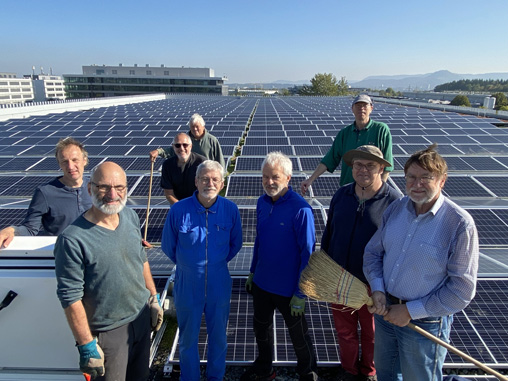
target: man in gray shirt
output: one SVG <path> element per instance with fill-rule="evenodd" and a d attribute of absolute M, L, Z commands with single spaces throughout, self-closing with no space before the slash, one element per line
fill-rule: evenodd
<path fill-rule="evenodd" d="M 145 380 L 149 373 L 150 330 L 159 330 L 163 315 L 145 252 L 142 247 L 139 218 L 131 208 L 124 208 L 127 200 L 127 182 L 125 172 L 114 162 L 105 162 L 97 167 L 93 173 L 88 188 L 93 203 L 92 207 L 66 228 L 58 238 L 54 249 L 58 296 L 77 344 L 80 355 L 80 370 L 102 380 Z"/>

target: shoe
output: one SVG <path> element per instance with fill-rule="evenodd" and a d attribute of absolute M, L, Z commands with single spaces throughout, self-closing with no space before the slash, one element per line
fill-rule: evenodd
<path fill-rule="evenodd" d="M 356 375 L 354 375 L 346 371 L 344 371 L 342 375 L 340 377 L 340 381 L 357 381 L 361 379 Z"/>
<path fill-rule="evenodd" d="M 309 373 L 304 375 L 300 375 L 299 378 L 299 380 L 304 381 L 317 381 L 319 380 L 318 376 L 315 372 L 311 372 Z"/>
<path fill-rule="evenodd" d="M 259 375 L 253 367 L 250 367 L 243 373 L 240 379 L 240 381 L 269 381 L 274 380 L 276 376 L 276 373 L 273 367 L 270 373 L 266 375 Z"/>
<path fill-rule="evenodd" d="M 377 375 L 373 375 L 369 376 L 361 374 L 359 376 L 359 380 L 362 381 L 377 381 Z"/>

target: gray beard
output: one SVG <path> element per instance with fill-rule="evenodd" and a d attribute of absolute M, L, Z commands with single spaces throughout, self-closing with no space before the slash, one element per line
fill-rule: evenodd
<path fill-rule="evenodd" d="M 93 205 L 103 213 L 108 215 L 112 215 L 120 213 L 123 208 L 125 207 L 126 203 L 127 197 L 121 198 L 120 200 L 120 204 L 118 205 L 107 205 L 102 202 L 103 201 L 99 199 L 97 195 L 93 194 L 92 195 L 92 201 Z"/>

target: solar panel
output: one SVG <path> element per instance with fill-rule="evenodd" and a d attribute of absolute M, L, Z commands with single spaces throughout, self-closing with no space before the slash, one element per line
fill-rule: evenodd
<path fill-rule="evenodd" d="M 236 163 L 236 170 L 251 170 L 257 174 L 235 186 L 237 174 L 230 175 L 231 194 L 239 194 L 231 199 L 240 207 L 246 243 L 239 254 L 229 265 L 231 273 L 245 276 L 249 271 L 256 226 L 255 204 L 262 193 L 259 164 L 269 151 L 280 150 L 292 157 L 295 170 L 314 171 L 338 132 L 353 120 L 350 97 L 245 98 L 187 96 L 152 102 L 30 117 L 0 122 L 0 194 L 3 198 L 0 205 L 20 205 L 14 209 L 0 209 L 0 223 L 7 225 L 21 222 L 25 215 L 28 201 L 38 181 L 48 182 L 54 176 L 28 176 L 31 180 L 12 175 L 3 165 L 10 163 L 14 166 L 22 163 L 19 159 L 41 161 L 30 168 L 28 172 L 46 175 L 60 170 L 54 158 L 54 146 L 59 138 L 70 135 L 85 143 L 90 156 L 89 170 L 107 156 L 118 157 L 129 172 L 129 207 L 134 206 L 143 223 L 145 219 L 150 165 L 147 152 L 160 146 L 168 147 L 177 131 L 188 131 L 187 123 L 192 113 L 201 112 L 209 129 L 220 140 L 225 157 L 234 155 L 236 144 L 250 122 L 247 140 Z M 394 141 L 395 169 L 390 181 L 404 189 L 403 166 L 409 155 L 435 141 L 439 143 L 439 152 L 444 153 L 451 173 L 443 191 L 461 205 L 466 205 L 477 222 L 481 245 L 480 272 L 492 280 L 503 276 L 501 291 L 495 291 L 505 300 L 508 259 L 508 219 L 506 203 L 507 191 L 505 177 L 508 173 L 508 131 L 493 126 L 494 119 L 470 116 L 378 103 L 371 117 L 389 123 Z M 506 322 L 482 318 L 484 311 L 504 317 L 507 313 L 490 308 L 491 303 L 504 304 L 490 300 L 480 310 L 468 311 L 456 318 L 451 339 L 462 349 L 496 366 L 506 366 Z M 251 323 L 252 312 L 241 281 L 233 297 L 232 310 L 238 306 L 230 319 L 228 338 L 232 352 L 228 352 L 228 363 L 254 361 L 256 348 Z M 340 361 L 331 316 L 326 306 L 318 308 L 316 304 L 308 304 L 308 317 L 320 364 L 336 365 Z M 314 184 L 308 200 L 315 216 L 317 241 L 320 241 L 331 196 L 338 185 L 323 186 L 329 176 L 321 176 Z M 156 172 L 152 189 L 152 213 L 149 219 L 148 239 L 158 243 L 169 206 L 159 185 L 161 177 Z M 294 355 L 286 333 L 281 327 L 281 319 L 276 317 L 274 331 L 279 343 L 274 348 L 277 359 L 276 365 L 294 364 Z M 165 274 L 172 269 L 172 264 L 159 249 L 147 252 L 155 274 Z M 455 356 L 448 355 L 445 367 L 471 367 Z M 297 191 L 303 177 L 297 176 L 291 184 Z M 477 299 L 481 297 L 484 280 L 479 280 Z M 262 139 L 262 145 L 250 145 L 258 139 Z M 162 164 L 160 159 L 154 167 L 158 171 Z M 143 172 L 133 177 L 132 171 Z M 203 335 L 200 340 L 207 345 Z M 245 182 L 246 190 L 240 189 Z"/>
<path fill-rule="evenodd" d="M 12 159 L 1 166 L 0 170 L 5 171 L 24 171 L 28 168 L 32 166 L 36 163 L 42 159 L 40 158 L 32 158 L 18 157 L 20 158 L 16 158 Z"/>
<path fill-rule="evenodd" d="M 321 155 L 318 157 L 303 157 L 299 159 L 302 167 L 302 171 L 308 171 L 310 172 L 315 170 L 320 163 L 322 159 Z"/>
<path fill-rule="evenodd" d="M 162 250 L 160 247 L 155 247 L 146 250 L 147 254 L 148 261 L 150 265 L 150 269 L 153 275 L 169 275 L 173 270 L 175 266 L 173 262 L 169 258 Z M 144 232 L 142 229 L 142 236 Z"/>
<path fill-rule="evenodd" d="M 462 161 L 463 160 L 470 165 L 476 170 L 495 171 L 504 171 L 508 170 L 508 167 L 501 164 L 492 158 L 490 157 L 469 157 L 465 156 L 467 157 L 462 157 Z"/>
<path fill-rule="evenodd" d="M 339 188 L 340 186 L 340 176 L 321 176 L 313 182 L 311 186 L 314 197 L 332 197 Z"/>
<path fill-rule="evenodd" d="M 475 222 L 478 231 L 479 239 L 480 246 L 486 245 L 491 246 L 508 245 L 508 225 L 501 220 L 491 209 L 466 209 L 472 216 Z"/>
<path fill-rule="evenodd" d="M 55 176 L 26 176 L 24 177 L 2 192 L 2 196 L 16 196 L 31 197 L 33 194 L 37 186 L 50 182 Z"/>
<path fill-rule="evenodd" d="M 139 183 L 131 192 L 129 196 L 134 197 L 141 196 L 148 197 L 149 190 L 150 176 L 144 176 Z M 164 193 L 162 188 L 160 186 L 160 181 L 161 177 L 158 175 L 154 175 L 152 181 L 151 197 L 155 197 L 160 196 L 164 197 Z"/>
<path fill-rule="evenodd" d="M 27 211 L 26 209 L 12 208 L 0 208 L 0 230 L 8 226 L 15 225 L 19 225 L 23 221 L 26 216 Z"/>
<path fill-rule="evenodd" d="M 470 177 L 466 177 L 448 176 L 443 189 L 444 194 L 449 197 L 491 197 L 493 196 L 480 185 Z"/>

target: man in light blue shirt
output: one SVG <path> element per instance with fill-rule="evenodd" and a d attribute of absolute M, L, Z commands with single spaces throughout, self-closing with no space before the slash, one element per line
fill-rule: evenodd
<path fill-rule="evenodd" d="M 405 379 L 417 381 L 441 380 L 446 349 L 406 327 L 410 321 L 445 341 L 449 341 L 449 337 L 453 314 L 465 308 L 474 297 L 479 255 L 477 231 L 472 217 L 463 209 L 441 194 L 447 175 L 447 163 L 435 150 L 435 144 L 426 149 L 413 154 L 406 163 L 404 169 L 406 181 L 406 197 L 395 201 L 386 209 L 381 226 L 366 246 L 364 257 L 364 272 L 373 292 L 374 305 L 368 310 L 375 315 L 375 362 L 379 381 Z"/>

